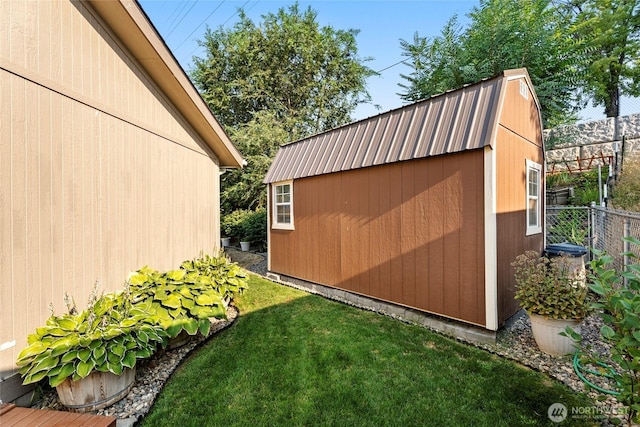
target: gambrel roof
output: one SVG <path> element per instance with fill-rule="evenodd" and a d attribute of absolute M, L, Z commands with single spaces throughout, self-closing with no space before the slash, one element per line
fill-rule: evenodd
<path fill-rule="evenodd" d="M 533 88 L 526 69 L 506 70 L 499 76 L 396 109 L 285 145 L 281 146 L 263 182 L 270 183 L 331 173 L 481 148 L 492 145 L 497 129 L 499 117 L 507 81 L 518 78 L 525 78 L 529 86 Z"/>

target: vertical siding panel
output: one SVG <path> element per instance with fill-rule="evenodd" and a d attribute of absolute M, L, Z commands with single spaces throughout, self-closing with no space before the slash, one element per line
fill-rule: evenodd
<path fill-rule="evenodd" d="M 71 138 L 75 142 L 69 145 L 70 151 L 70 173 L 69 190 L 72 203 L 71 208 L 72 224 L 72 259 L 74 283 L 74 291 L 73 296 L 83 302 L 87 300 L 88 292 L 79 293 L 79 290 L 83 290 L 91 286 L 85 282 L 87 272 L 83 261 L 84 247 L 83 200 L 82 188 L 83 182 L 83 172 L 82 167 L 83 157 L 83 142 L 81 139 L 84 119 L 83 106 L 76 102 L 70 101 L 71 127 Z"/>
<path fill-rule="evenodd" d="M 92 202 L 91 182 L 90 151 L 92 143 L 91 136 L 93 123 L 92 118 L 92 110 L 88 108 L 83 108 L 81 112 L 81 120 L 82 124 L 79 135 L 82 142 L 79 145 L 79 162 L 78 166 L 80 178 L 78 184 L 79 188 L 79 192 L 82 202 L 79 208 L 82 221 L 81 225 L 82 247 L 82 278 L 81 282 L 86 287 L 92 283 L 94 275 L 92 265 L 87 258 L 95 256 L 91 246 L 92 239 L 86 236 L 92 236 L 92 219 L 91 208 L 94 204 Z"/>
<path fill-rule="evenodd" d="M 401 232 L 400 234 L 402 271 L 403 275 L 401 284 L 402 288 L 402 302 L 407 305 L 415 306 L 416 294 L 416 224 L 415 216 L 417 210 L 416 206 L 415 187 L 415 171 L 416 161 L 401 162 L 402 181 L 400 191 L 402 196 L 401 215 Z"/>
<path fill-rule="evenodd" d="M 63 191 L 64 187 L 63 182 L 63 151 L 65 142 L 63 137 L 67 136 L 63 133 L 63 98 L 52 94 L 51 99 L 51 110 L 52 114 L 51 123 L 51 138 L 52 144 L 51 167 L 51 230 L 52 242 L 51 261 L 53 266 L 52 271 L 52 282 L 51 291 L 53 296 L 61 296 L 64 292 L 64 249 L 63 245 L 64 233 L 64 214 Z M 56 298 L 52 298 L 52 302 L 58 314 L 62 309 L 62 301 Z"/>
<path fill-rule="evenodd" d="M 327 282 L 329 284 L 335 284 L 339 283 L 342 272 L 341 260 L 342 256 L 340 243 L 342 239 L 340 224 L 342 216 L 341 194 L 342 190 L 342 178 L 341 174 L 332 174 L 330 182 L 331 193 L 331 200 L 328 206 L 331 206 L 330 215 L 330 222 L 331 226 L 330 243 L 331 248 L 329 253 L 330 264 L 328 265 L 330 272 L 330 277 Z"/>
<path fill-rule="evenodd" d="M 90 21 L 94 18 L 89 18 L 89 14 L 85 13 L 84 16 L 88 22 L 84 22 L 80 29 L 82 40 L 81 46 L 82 52 L 82 59 L 81 63 L 83 75 L 83 93 L 91 99 L 95 99 L 94 89 L 92 79 L 93 72 L 92 69 L 92 62 L 94 58 L 92 54 L 92 35 L 94 32 Z"/>
<path fill-rule="evenodd" d="M 73 64 L 72 57 L 72 40 L 73 36 L 72 31 L 72 10 L 64 3 L 61 8 L 60 35 L 60 47 L 59 58 L 61 70 L 60 75 L 60 82 L 65 86 L 70 88 L 73 87 L 73 72 L 72 68 Z"/>
<path fill-rule="evenodd" d="M 392 275 L 391 276 L 392 243 L 396 238 L 393 232 L 391 209 L 391 194 L 393 190 L 390 181 L 390 167 L 383 166 L 378 169 L 380 199 L 379 197 L 380 227 L 380 237 L 381 241 L 380 250 L 380 265 L 379 269 L 380 283 L 380 287 L 379 294 L 382 299 L 389 300 L 391 297 Z"/>
<path fill-rule="evenodd" d="M 443 253 L 444 259 L 444 312 L 456 318 L 460 318 L 460 270 L 459 259 L 460 255 L 461 219 L 461 210 L 462 196 L 460 182 L 460 173 L 461 166 L 459 160 L 460 156 L 446 156 L 443 161 L 443 170 L 445 190 L 444 209 L 445 214 L 442 218 L 444 225 L 444 249 Z"/>
<path fill-rule="evenodd" d="M 402 171 L 400 163 L 390 165 L 390 216 L 391 232 L 393 236 L 401 236 L 402 231 L 401 218 L 401 213 L 402 195 L 401 191 L 402 181 Z M 391 293 L 390 297 L 394 300 L 401 300 L 402 296 L 402 285 L 404 278 L 402 267 L 402 260 L 400 255 L 402 249 L 400 239 L 396 238 L 391 240 L 390 250 L 391 254 Z"/>
<path fill-rule="evenodd" d="M 353 257 L 357 255 L 354 252 L 354 241 L 355 237 L 354 232 L 354 215 L 355 217 L 353 194 L 349 185 L 349 180 L 347 176 L 343 176 L 341 196 L 342 202 L 341 235 L 340 247 L 341 259 L 341 282 L 340 287 L 347 289 L 351 289 L 351 281 L 355 274 L 354 262 Z"/>
<path fill-rule="evenodd" d="M 43 88 L 38 88 L 38 107 L 39 111 L 38 124 L 40 151 L 39 172 L 40 184 L 40 216 L 39 220 L 40 238 L 38 249 L 40 256 L 40 289 L 41 295 L 38 313 L 48 313 L 48 304 L 55 299 L 53 288 L 53 274 L 54 266 L 51 254 L 53 253 L 52 200 L 54 188 L 52 171 L 53 167 L 53 123 L 51 107 L 51 93 Z M 48 62 L 48 56 L 44 59 Z M 47 31 L 46 36 L 50 36 Z"/>
<path fill-rule="evenodd" d="M 17 338 L 14 327 L 16 321 L 21 321 L 21 315 L 12 297 L 13 285 L 12 263 L 14 256 L 14 249 L 12 245 L 12 214 L 13 210 L 12 197 L 13 187 L 12 174 L 13 154 L 11 139 L 12 135 L 12 113 L 0 114 L 0 167 L 0 226 L 0 305 L 2 309 L 0 313 L 0 343 L 9 342 Z M 0 70 L 0 99 L 3 111 L 13 112 L 13 102 L 11 90 L 13 80 L 7 72 Z M 13 366 L 14 360 L 14 349 L 8 349 L 0 352 L 0 362 L 2 367 Z M 8 13 L 9 6 L 7 2 L 0 2 L 0 25 L 4 26 L 7 22 L 3 15 Z M 7 41 L 0 39 L 0 52 L 4 57 L 7 47 Z M 7 32 L 0 31 L 0 35 Z"/>
<path fill-rule="evenodd" d="M 428 244 L 429 228 L 431 225 L 428 215 L 428 205 L 432 202 L 428 199 L 429 191 L 428 170 L 430 166 L 428 160 L 423 159 L 416 161 L 415 174 L 415 190 L 416 198 L 415 215 L 416 255 L 415 259 L 416 265 L 416 308 L 428 309 L 429 305 L 429 287 L 431 281 L 429 275 L 429 251 Z"/>
<path fill-rule="evenodd" d="M 84 85 L 84 64 L 82 58 L 83 53 L 82 44 L 83 43 L 82 36 L 82 26 L 84 19 L 79 13 L 72 12 L 71 22 L 72 24 L 71 51 L 71 69 L 73 77 L 72 86 L 74 90 L 78 91 L 79 93 L 83 93 Z"/>
<path fill-rule="evenodd" d="M 353 189 L 357 196 L 358 204 L 358 216 L 357 235 L 358 247 L 354 248 L 358 254 L 358 265 L 357 286 L 360 293 L 368 294 L 370 287 L 370 277 L 371 259 L 370 242 L 369 238 L 370 234 L 370 221 L 371 217 L 368 196 L 368 175 L 370 172 L 370 168 L 364 168 L 359 171 L 356 187 Z"/>
<path fill-rule="evenodd" d="M 369 261 L 370 265 L 369 286 L 369 292 L 373 295 L 380 295 L 381 265 L 383 263 L 382 252 L 382 248 L 388 245 L 389 239 L 392 237 L 382 231 L 380 202 L 381 197 L 380 190 L 380 172 L 382 168 L 375 167 L 368 172 L 367 194 L 369 202 L 369 215 L 370 227 L 368 232 L 369 236 Z"/>
<path fill-rule="evenodd" d="M 26 149 L 28 124 L 26 119 L 28 100 L 24 81 L 12 75 L 11 80 L 11 140 L 12 159 L 10 187 L 11 187 L 11 200 L 12 246 L 13 250 L 12 259 L 12 304 L 18 317 L 14 320 L 14 338 L 21 341 L 30 332 L 28 328 L 29 320 L 26 314 L 29 306 L 28 275 L 27 266 L 29 262 L 27 242 L 28 232 L 28 202 L 27 198 L 28 188 Z"/>
<path fill-rule="evenodd" d="M 36 55 L 38 55 L 37 64 L 38 73 L 47 78 L 50 78 L 50 73 L 51 61 L 49 57 L 51 48 L 51 35 L 50 28 L 51 12 L 52 2 L 44 1 L 46 2 L 38 2 L 38 8 L 39 10 L 37 23 L 35 24 L 38 31 Z"/>
<path fill-rule="evenodd" d="M 10 45 L 9 58 L 11 63 L 14 63 L 22 67 L 25 67 L 25 34 L 24 25 L 26 10 L 26 4 L 22 2 L 10 2 L 10 15 L 11 19 L 9 20 L 10 26 Z"/>
<path fill-rule="evenodd" d="M 64 98 L 62 104 L 62 118 L 63 122 L 62 139 L 63 152 L 62 153 L 62 198 L 63 208 L 62 212 L 63 216 L 63 265 L 64 277 L 63 281 L 64 291 L 75 297 L 77 301 L 86 301 L 81 293 L 82 285 L 71 278 L 75 277 L 76 272 L 74 264 L 74 256 L 75 252 L 74 245 L 74 201 L 73 188 L 74 176 L 73 163 L 74 151 L 73 142 L 74 104 L 71 100 Z"/>
<path fill-rule="evenodd" d="M 316 195 L 309 200 L 309 213 L 308 224 L 310 241 L 316 240 L 315 248 L 312 246 L 307 246 L 306 255 L 311 262 L 311 277 L 317 278 L 322 281 L 319 283 L 326 283 L 323 258 L 327 257 L 327 251 L 326 216 L 325 210 L 327 207 L 326 203 L 328 195 L 326 186 L 318 186 L 319 182 L 318 178 L 313 178 L 313 185 L 317 190 L 312 193 Z M 297 197 L 294 187 L 294 197 Z"/>
<path fill-rule="evenodd" d="M 0 31 L 0 58 L 5 60 L 9 60 L 10 53 L 11 47 L 10 31 Z M 2 1 L 0 4 L 0 28 L 10 28 L 11 24 L 11 2 L 6 1 Z M 3 99 L 8 99 L 8 97 L 3 97 Z"/>
<path fill-rule="evenodd" d="M 41 46 L 38 46 L 38 13 L 39 5 L 36 3 L 28 5 L 25 9 L 25 14 L 23 24 L 23 28 L 26 29 L 25 34 L 24 46 L 25 54 L 25 68 L 32 70 L 38 70 L 38 50 Z"/>
<path fill-rule="evenodd" d="M 460 314 L 461 318 L 470 320 L 475 323 L 484 323 L 485 319 L 480 317 L 480 308 L 477 304 L 478 300 L 478 295 L 483 289 L 477 281 L 477 242 L 476 234 L 482 230 L 479 226 L 478 208 L 476 195 L 482 190 L 478 185 L 483 181 L 478 178 L 484 170 L 478 166 L 478 151 L 467 153 L 463 153 L 460 157 L 461 184 L 463 189 L 461 210 L 462 214 L 460 233 L 459 264 L 458 269 L 460 273 L 459 279 L 460 287 Z"/>
<path fill-rule="evenodd" d="M 40 141 L 38 137 L 39 127 L 42 123 L 38 117 L 38 98 L 37 87 L 30 83 L 25 83 L 25 111 L 25 136 L 24 140 L 25 160 L 25 192 L 26 202 L 25 206 L 26 246 L 26 267 L 22 272 L 25 278 L 26 307 L 40 307 L 43 290 L 40 280 L 41 258 L 38 250 L 40 214 L 39 198 L 40 190 L 39 181 Z M 33 316 L 27 316 L 25 323 L 26 331 L 33 331 L 36 326 Z"/>
<path fill-rule="evenodd" d="M 49 63 L 49 73 L 47 77 L 56 82 L 61 81 L 61 68 L 62 64 L 61 43 L 62 14 L 61 9 L 62 2 L 56 2 L 48 2 L 50 8 L 49 12 L 50 18 L 50 25 L 47 32 L 50 40 L 48 56 L 47 59 Z"/>
<path fill-rule="evenodd" d="M 485 279 L 485 236 L 484 232 L 485 228 L 485 220 L 484 200 L 485 196 L 484 179 L 480 178 L 484 176 L 484 157 L 479 151 L 477 162 L 478 162 L 477 171 L 478 182 L 477 183 L 478 189 L 475 195 L 476 199 L 476 216 L 477 220 L 476 227 L 476 258 L 475 262 L 476 268 L 476 282 L 478 285 L 478 290 L 476 305 L 480 308 L 478 313 L 480 324 L 486 325 L 486 295 L 485 290 L 487 285 Z"/>
<path fill-rule="evenodd" d="M 436 157 L 432 159 L 428 168 L 428 180 L 431 185 L 428 196 L 430 202 L 427 207 L 427 217 L 429 218 L 428 249 L 429 256 L 428 261 L 429 278 L 430 278 L 428 297 L 430 311 L 438 313 L 443 313 L 444 307 L 444 247 L 443 243 L 444 227 L 444 221 L 445 217 L 448 213 L 444 210 L 445 192 L 443 181 L 443 157 Z"/>

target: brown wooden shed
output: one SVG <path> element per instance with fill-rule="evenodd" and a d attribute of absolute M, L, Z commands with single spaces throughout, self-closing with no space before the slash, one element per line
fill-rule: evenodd
<path fill-rule="evenodd" d="M 244 161 L 136 1 L 42 1 L 0 0 L 0 401 L 9 402 L 23 392 L 15 365 L 16 356 L 27 343 L 27 336 L 48 319 L 50 302 L 58 315 L 64 312 L 63 296 L 67 291 L 83 308 L 96 280 L 106 292 L 122 288 L 129 272 L 146 265 L 162 270 L 177 268 L 182 261 L 219 248 L 219 178 L 221 168 L 237 168 Z"/>
<path fill-rule="evenodd" d="M 495 331 L 520 308 L 514 298 L 514 281 L 511 263 L 517 255 L 529 249 L 541 251 L 543 247 L 544 159 L 540 107 L 526 69 L 516 69 L 487 80 L 295 142 L 282 146 L 265 178 L 269 196 L 268 270 L 284 279 L 290 278 L 338 289 L 449 318 Z"/>

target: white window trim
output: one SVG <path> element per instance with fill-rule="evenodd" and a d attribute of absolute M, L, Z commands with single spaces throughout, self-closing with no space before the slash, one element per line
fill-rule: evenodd
<path fill-rule="evenodd" d="M 542 165 L 526 159 L 525 193 L 526 201 L 525 199 L 526 236 L 542 233 L 542 192 L 543 184 Z M 530 226 L 529 215 L 529 201 L 531 197 L 529 193 L 529 173 L 531 169 L 537 170 L 539 179 L 538 184 L 538 190 L 535 196 L 538 200 L 537 207 L 537 216 L 538 222 L 536 226 Z"/>
<path fill-rule="evenodd" d="M 277 182 L 272 184 L 272 204 L 273 202 L 272 211 L 272 229 L 290 230 L 294 230 L 294 199 L 293 180 L 289 180 Z M 291 223 L 279 223 L 278 221 L 276 197 L 276 188 L 282 185 L 290 185 L 290 213 Z"/>

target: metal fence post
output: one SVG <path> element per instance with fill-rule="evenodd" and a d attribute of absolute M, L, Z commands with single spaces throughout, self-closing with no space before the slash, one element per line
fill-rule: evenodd
<path fill-rule="evenodd" d="M 624 254 L 623 259 L 623 270 L 624 272 L 629 264 L 629 257 L 627 254 L 631 249 L 629 241 L 625 239 L 630 236 L 631 226 L 631 222 L 630 218 L 624 218 L 623 235 L 624 238 L 623 243 L 623 250 Z M 623 278 L 625 287 L 628 286 L 628 279 L 625 277 Z"/>

